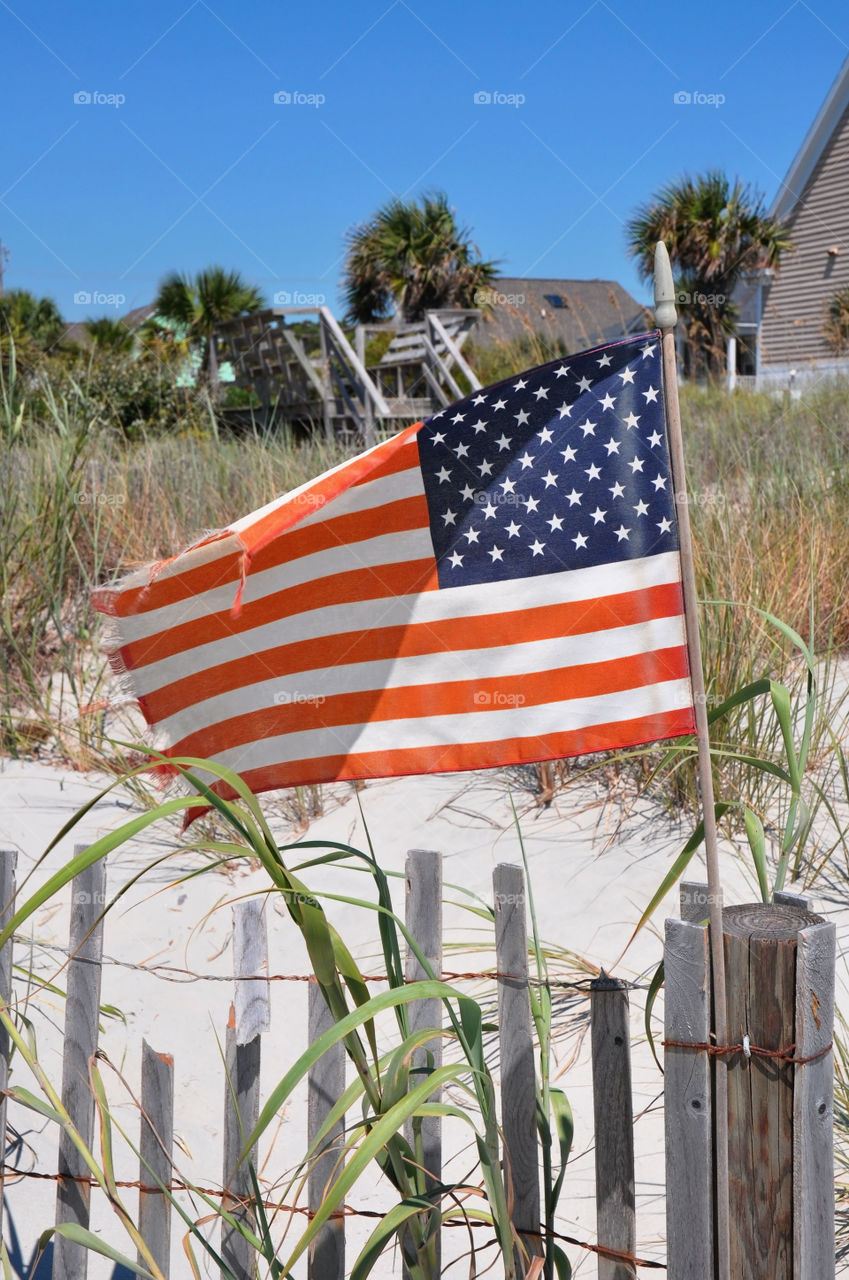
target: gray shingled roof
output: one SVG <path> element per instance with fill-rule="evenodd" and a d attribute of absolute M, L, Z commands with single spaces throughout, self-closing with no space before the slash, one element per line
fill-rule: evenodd
<path fill-rule="evenodd" d="M 560 337 L 565 343 L 567 352 L 574 352 L 634 332 L 653 327 L 652 314 L 615 281 L 498 277 L 491 288 L 495 304 L 490 314 L 483 317 L 472 334 L 472 341 L 482 346 L 488 346 L 540 332 L 549 339 Z M 559 298 L 563 305 L 558 305 L 550 298 Z"/>
<path fill-rule="evenodd" d="M 87 330 L 85 320 L 68 322 L 61 336 L 60 341 L 65 344 L 75 344 L 84 349 L 93 345 Z M 155 306 L 151 303 L 133 309 L 120 318 L 127 329 L 133 332 L 146 322 L 155 312 Z"/>

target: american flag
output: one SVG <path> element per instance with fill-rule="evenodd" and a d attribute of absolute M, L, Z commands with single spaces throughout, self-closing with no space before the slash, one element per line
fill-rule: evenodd
<path fill-rule="evenodd" d="M 163 752 L 210 758 L 238 772 L 254 791 L 334 780 L 473 769 L 571 756 L 692 733 L 694 726 L 674 502 L 664 422 L 659 333 L 648 333 L 551 362 L 463 399 L 168 560 L 96 592 L 95 605 L 114 619 L 113 667 L 125 675 Z"/>

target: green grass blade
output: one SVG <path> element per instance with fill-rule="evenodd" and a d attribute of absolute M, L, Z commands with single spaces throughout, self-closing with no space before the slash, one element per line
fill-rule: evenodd
<path fill-rule="evenodd" d="M 562 1248 L 558 1244 L 553 1244 L 551 1254 L 554 1261 L 557 1274 L 557 1280 L 572 1280 L 572 1268 L 569 1260 Z"/>
<path fill-rule="evenodd" d="M 76 1223 L 65 1223 L 57 1225 L 41 1235 L 39 1246 L 41 1251 L 52 1234 L 57 1234 L 128 1269 L 146 1280 L 163 1280 L 162 1274 L 158 1269 L 154 1272 L 149 1271 L 139 1265 L 137 1261 L 122 1254 L 107 1243 L 99 1236 Z"/>
<path fill-rule="evenodd" d="M 732 710 L 769 692 L 771 682 L 769 678 L 761 678 L 744 686 L 738 690 L 710 712 L 707 717 L 709 725 L 713 725 L 716 721 Z"/>
<path fill-rule="evenodd" d="M 791 785 L 795 793 L 801 788 L 801 779 L 792 728 L 792 708 L 789 690 L 783 685 L 777 682 L 770 681 L 770 694 L 780 727 L 786 755 Z"/>
<path fill-rule="evenodd" d="M 772 899 L 767 877 L 766 840 L 763 825 L 759 816 L 749 806 L 744 806 L 743 812 L 745 829 L 757 876 L 762 902 L 767 903 Z"/>
<path fill-rule="evenodd" d="M 27 1108 L 40 1114 L 55 1123 L 60 1125 L 64 1124 L 64 1118 L 62 1114 L 23 1086 L 15 1086 L 7 1090 L 7 1096 Z"/>
<path fill-rule="evenodd" d="M 350 1274 L 350 1280 L 365 1280 L 389 1243 L 404 1224 L 411 1219 L 433 1211 L 434 1206 L 427 1198 L 419 1196 L 405 1198 L 397 1204 L 383 1217 L 366 1242 L 356 1260 Z"/>
<path fill-rule="evenodd" d="M 669 870 L 643 912 L 626 946 L 626 951 L 662 900 L 678 880 L 688 865 L 692 857 L 704 840 L 704 822 L 700 822 Z M 714 806 L 717 821 L 726 813 L 731 806 L 729 802 L 719 802 Z"/>
<path fill-rule="evenodd" d="M 566 1168 L 572 1145 L 574 1134 L 574 1122 L 571 1107 L 564 1091 L 553 1087 L 550 1091 L 550 1102 L 559 1146 L 559 1172 L 551 1190 L 551 1210 L 552 1216 L 556 1209 L 565 1176 Z"/>
<path fill-rule="evenodd" d="M 653 1009 L 657 996 L 664 983 L 664 965 L 661 961 L 652 977 L 647 994 L 644 1016 L 644 1024 L 648 1043 L 653 1057 L 661 1073 L 664 1072 L 656 1051 L 651 1021 Z"/>

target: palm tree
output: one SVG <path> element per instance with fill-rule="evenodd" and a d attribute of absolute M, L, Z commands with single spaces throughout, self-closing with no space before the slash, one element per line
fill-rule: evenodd
<path fill-rule="evenodd" d="M 655 245 L 662 239 L 670 252 L 686 332 L 689 372 L 716 375 L 724 369 L 725 339 L 733 332 L 737 311 L 731 300 L 738 280 L 746 272 L 778 266 L 780 255 L 792 247 L 785 225 L 769 217 L 759 193 L 736 178 L 733 184 L 723 172 L 712 171 L 695 177 L 686 176 L 663 187 L 649 202 L 640 207 L 627 224 L 628 247 L 643 280 L 652 277 Z"/>
<path fill-rule="evenodd" d="M 215 330 L 219 324 L 243 314 L 249 314 L 262 309 L 266 303 L 260 292 L 242 278 L 239 272 L 214 265 L 200 271 L 194 278 L 174 271 L 161 282 L 154 304 L 156 316 L 178 328 L 177 337 L 200 345 L 202 350 L 200 372 L 214 396 L 218 394 L 219 380 Z"/>
<path fill-rule="evenodd" d="M 365 323 L 383 320 L 397 310 L 405 321 L 421 320 L 428 309 L 479 306 L 476 294 L 490 285 L 497 275 L 496 263 L 482 260 L 467 228 L 460 228 L 444 194 L 439 193 L 416 200 L 391 199 L 366 223 L 349 230 L 346 239 L 347 255 L 342 278 L 351 323 Z"/>
<path fill-rule="evenodd" d="M 103 317 L 95 319 L 86 319 L 85 328 L 95 347 L 101 352 L 116 355 L 126 355 L 132 351 L 134 343 L 134 334 L 121 320 L 108 317 Z"/>
<path fill-rule="evenodd" d="M 66 327 L 54 301 L 46 297 L 39 298 L 27 290 L 17 289 L 0 295 L 0 349 L 6 350 L 13 343 L 18 364 L 22 368 L 36 364 L 41 356 L 58 342 Z"/>

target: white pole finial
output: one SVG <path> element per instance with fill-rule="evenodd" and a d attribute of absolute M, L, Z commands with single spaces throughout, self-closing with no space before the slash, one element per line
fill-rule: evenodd
<path fill-rule="evenodd" d="M 675 291 L 672 270 L 668 252 L 665 244 L 661 241 L 656 244 L 654 263 L 654 285 L 655 317 L 658 328 L 662 330 L 673 329 L 677 322 L 677 313 L 675 305 Z"/>

